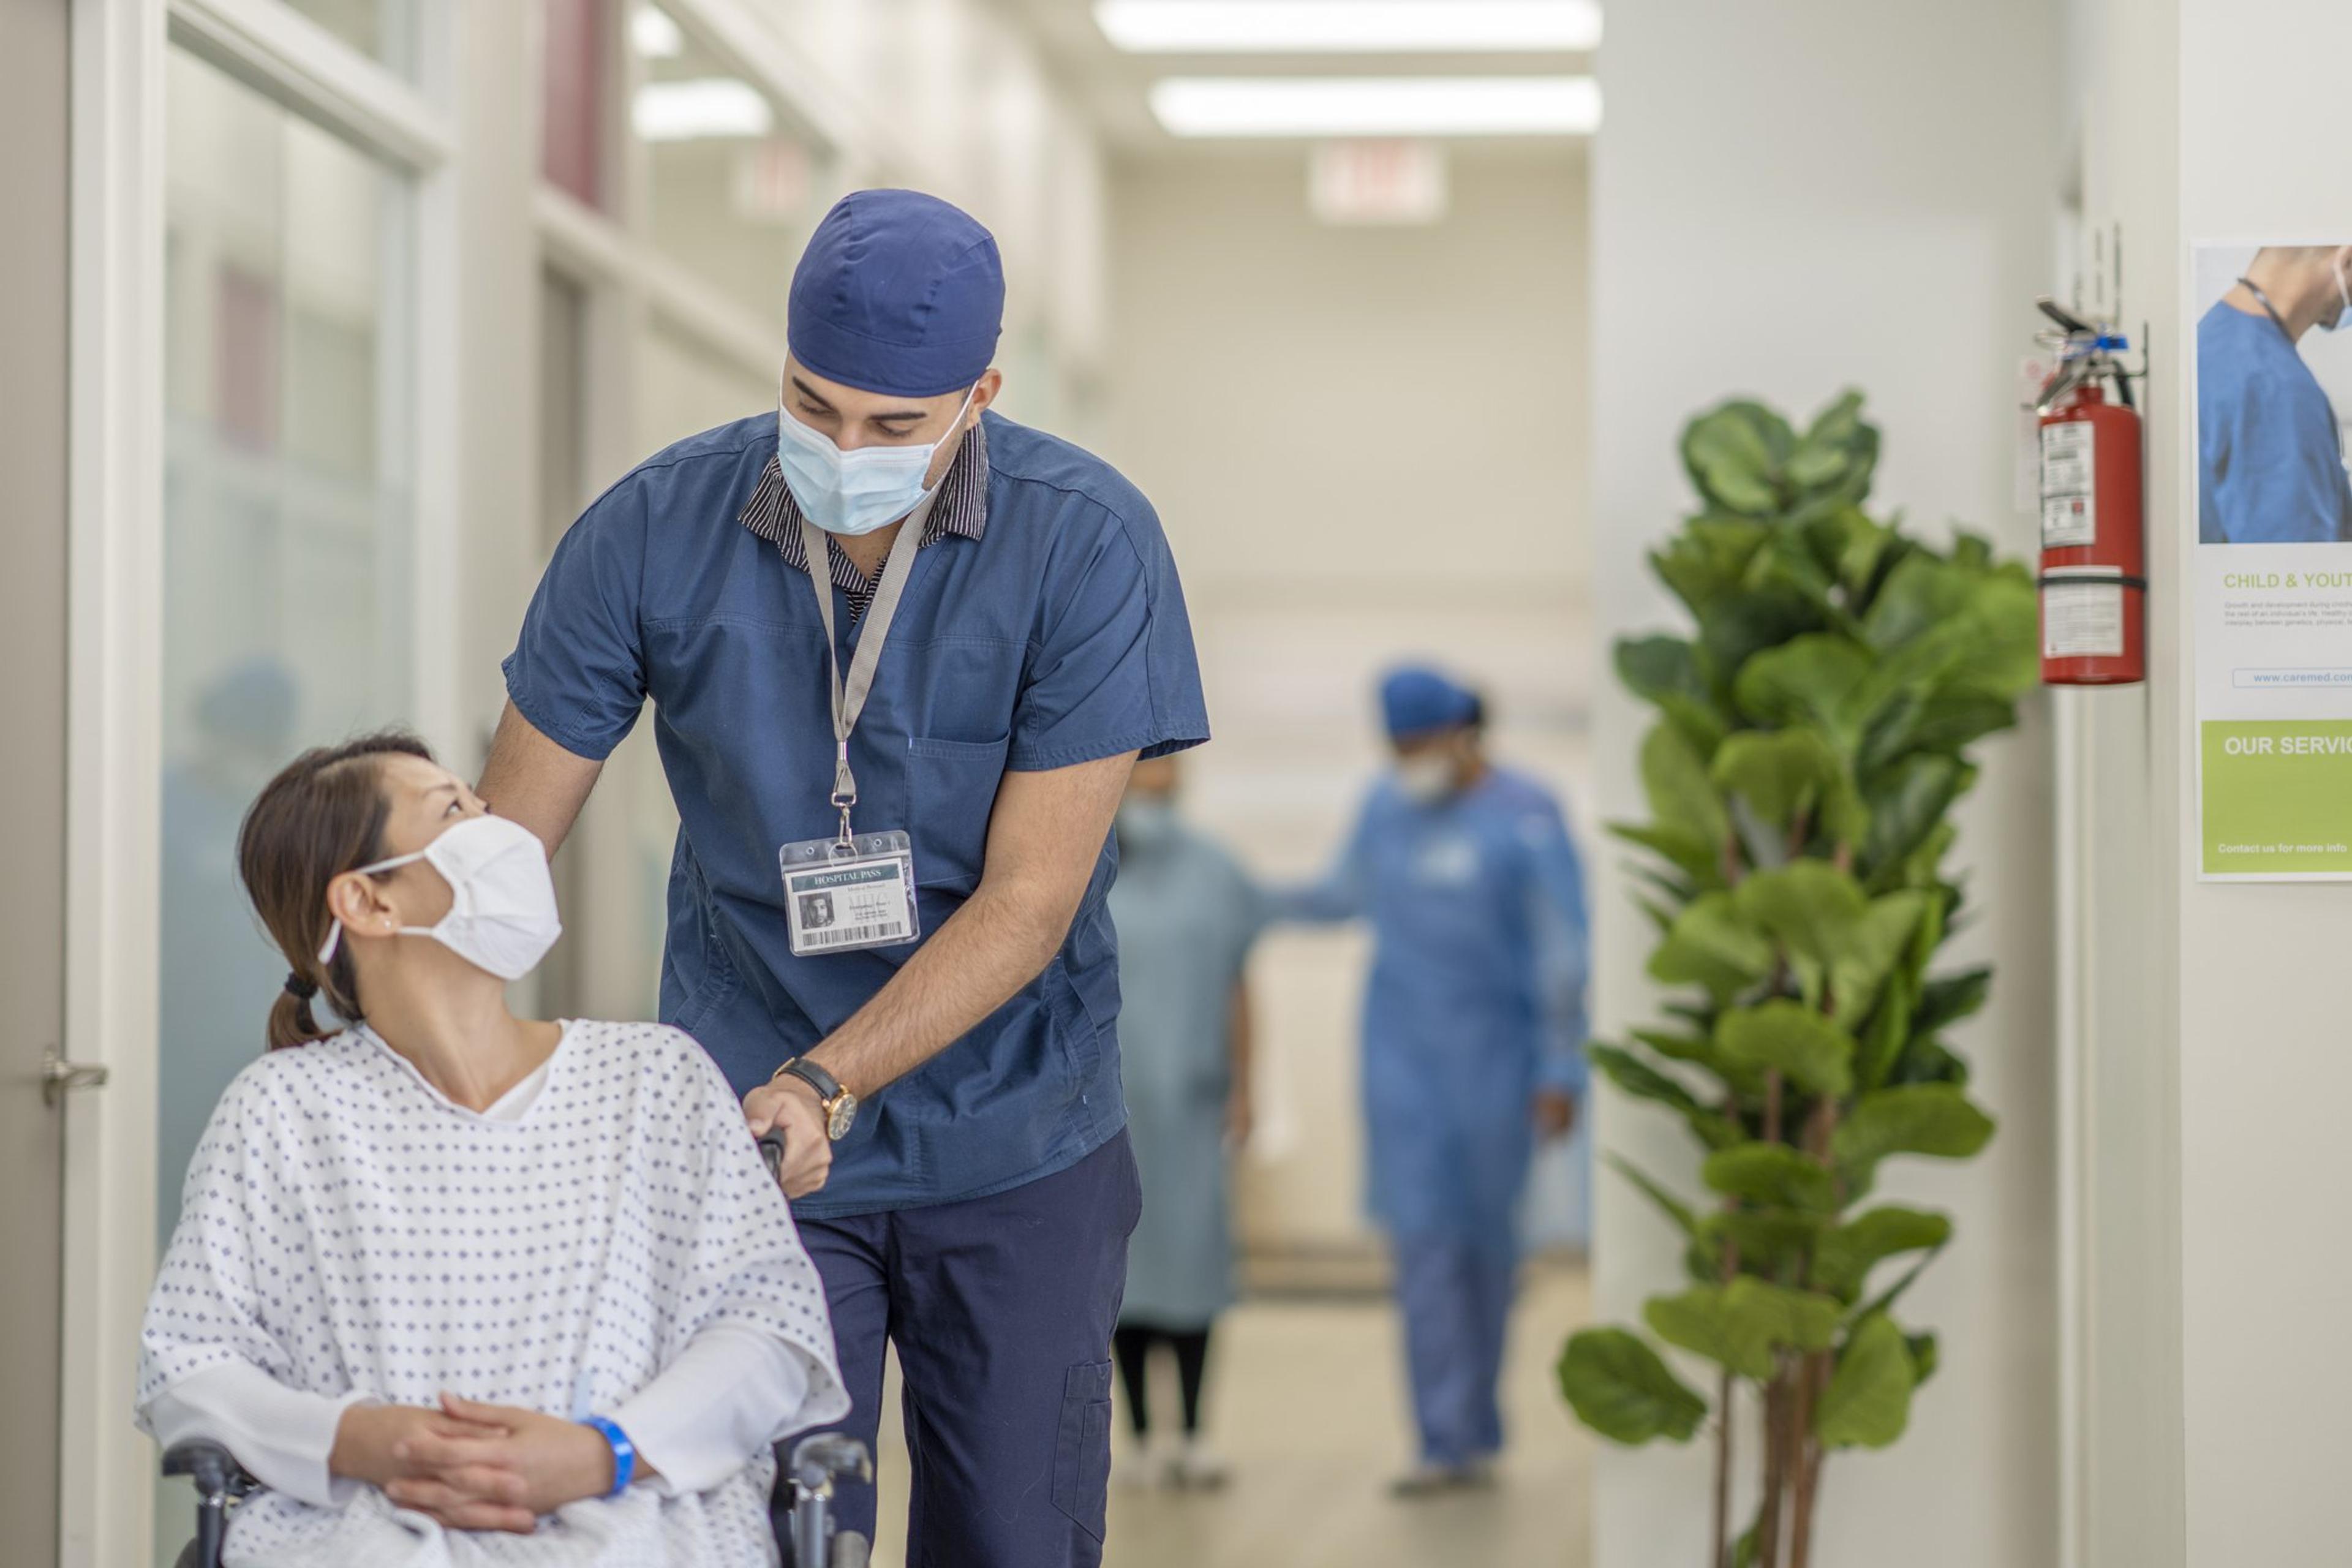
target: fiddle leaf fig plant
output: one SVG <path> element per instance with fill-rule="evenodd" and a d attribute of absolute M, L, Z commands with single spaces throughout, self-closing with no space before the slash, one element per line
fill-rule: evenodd
<path fill-rule="evenodd" d="M 1716 1465 L 1710 1568 L 1809 1568 L 1822 1468 L 1835 1450 L 1892 1445 L 1937 1364 L 1937 1341 L 1896 1317 L 1905 1291 L 1953 1237 L 1947 1215 L 1872 1199 L 1882 1165 L 1895 1158 L 1971 1158 L 1994 1134 L 1947 1034 L 1987 1002 L 1990 972 L 1942 973 L 1935 962 L 1963 909 L 1963 888 L 1947 870 L 1954 807 L 1977 781 L 1976 743 L 2011 726 L 2037 674 L 2037 609 L 2028 572 L 1966 531 L 1940 550 L 1865 510 L 1880 439 L 1850 392 L 1801 430 L 1757 402 L 1727 401 L 1688 424 L 1681 452 L 1701 507 L 1650 559 L 1694 628 L 1621 642 L 1615 669 L 1657 715 L 1639 754 L 1649 819 L 1612 830 L 1641 851 L 1637 897 L 1656 931 L 1647 971 L 1674 995 L 1661 1023 L 1591 1056 L 1616 1089 L 1679 1117 L 1698 1146 L 1695 1193 L 1612 1161 L 1683 1237 L 1684 1280 L 1647 1300 L 1642 1328 L 1590 1329 L 1570 1338 L 1557 1367 L 1562 1393 L 1585 1426 L 1622 1445 L 1713 1436 Z M 1736 1540 L 1728 1510 L 1742 1405 L 1757 1415 L 1758 1513 Z M 1712 1399 L 1685 1383 L 1660 1345 L 1711 1367 Z"/>

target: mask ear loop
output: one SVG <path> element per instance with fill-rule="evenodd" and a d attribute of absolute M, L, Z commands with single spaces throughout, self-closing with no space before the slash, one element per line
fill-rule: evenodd
<path fill-rule="evenodd" d="M 426 858 L 426 851 L 422 850 L 354 868 L 351 874 L 372 876 L 387 872 Z M 318 962 L 322 968 L 330 964 L 339 949 L 344 931 L 343 923 L 339 916 L 331 921 L 329 935 L 317 954 Z"/>

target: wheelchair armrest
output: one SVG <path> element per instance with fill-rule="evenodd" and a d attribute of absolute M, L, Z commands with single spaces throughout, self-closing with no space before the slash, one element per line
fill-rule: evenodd
<path fill-rule="evenodd" d="M 200 1437 L 184 1439 L 171 1446 L 163 1456 L 161 1473 L 165 1477 L 186 1477 L 191 1479 L 200 1498 L 205 1500 L 241 1497 L 253 1489 L 253 1479 L 243 1470 L 229 1449 L 215 1441 Z"/>

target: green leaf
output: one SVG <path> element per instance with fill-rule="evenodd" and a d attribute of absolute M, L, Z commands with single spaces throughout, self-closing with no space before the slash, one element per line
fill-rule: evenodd
<path fill-rule="evenodd" d="M 1737 1374 L 1759 1381 L 1771 1377 L 1777 1351 L 1813 1352 L 1828 1348 L 1834 1337 L 1840 1311 L 1837 1302 L 1817 1293 L 1790 1289 L 1743 1274 L 1724 1285 L 1696 1285 L 1676 1295 L 1652 1298 L 1643 1312 L 1652 1330 L 1668 1342 L 1728 1368 Z"/>
<path fill-rule="evenodd" d="M 1708 771 L 1715 789 L 1740 795 L 1757 817 L 1784 831 L 1801 815 L 1811 816 L 1819 803 L 1840 789 L 1845 779 L 1842 763 L 1820 735 L 1806 728 L 1778 731 L 1745 731 L 1727 737 L 1717 750 Z"/>
<path fill-rule="evenodd" d="M 1713 891 L 1699 898 L 1676 920 L 1674 929 L 1652 955 L 1647 973 L 1664 984 L 1699 984 L 1721 1005 L 1762 981 L 1771 972 L 1773 946 L 1759 931 L 1738 917 L 1730 894 Z"/>
<path fill-rule="evenodd" d="M 1609 1164 L 1646 1195 L 1675 1223 L 1686 1237 L 1696 1238 L 1701 1235 L 1702 1223 L 1696 1211 L 1629 1162 L 1612 1153 L 1607 1157 Z"/>
<path fill-rule="evenodd" d="M 1736 891 L 1738 914 L 1784 948 L 1806 982 L 1806 1001 L 1819 1005 L 1830 966 L 1844 952 L 1868 907 L 1860 888 L 1851 876 L 1824 860 L 1801 859 L 1785 866 L 1749 875 Z"/>
<path fill-rule="evenodd" d="M 1604 1328 L 1581 1331 L 1569 1339 L 1556 1371 L 1561 1392 L 1583 1425 L 1610 1440 L 1628 1446 L 1643 1445 L 1662 1436 L 1681 1443 L 1692 1437 L 1708 1412 L 1707 1401 L 1679 1381 L 1648 1343 L 1622 1329 Z"/>
<path fill-rule="evenodd" d="M 1852 929 L 1846 948 L 1831 965 L 1832 999 L 1839 1017 L 1859 1019 L 1867 1016 L 1897 965 L 1903 963 L 1933 904 L 1930 894 L 1906 889 L 1872 900 L 1861 921 Z M 1910 955 L 1922 968 L 1927 961 L 1927 953 L 1914 951 Z"/>
<path fill-rule="evenodd" d="M 1723 883 L 1723 840 L 1707 838 L 1696 833 L 1666 827 L 1612 823 L 1607 830 L 1612 836 L 1655 853 L 1701 888 L 1720 888 Z"/>
<path fill-rule="evenodd" d="M 1906 1426 L 1912 1392 L 1916 1384 L 1916 1366 L 1902 1331 L 1889 1318 L 1880 1314 L 1863 1321 L 1853 1331 L 1814 1412 L 1813 1432 L 1826 1447 L 1884 1447 L 1899 1438 Z"/>
<path fill-rule="evenodd" d="M 1824 1214 L 1833 1213 L 1838 1205 L 1833 1173 L 1785 1144 L 1751 1140 L 1711 1153 L 1702 1165 L 1702 1179 L 1712 1191 L 1757 1204 Z"/>
<path fill-rule="evenodd" d="M 1600 1068 L 1620 1090 L 1633 1097 L 1667 1105 L 1677 1111 L 1687 1112 L 1701 1109 L 1700 1102 L 1685 1085 L 1621 1048 L 1597 1044 L 1588 1047 L 1587 1057 L 1591 1065 Z"/>
<path fill-rule="evenodd" d="M 1784 418 L 1753 402 L 1737 401 L 1725 404 L 1692 420 L 1685 428 L 1681 454 L 1695 486 L 1710 503 L 1735 513 L 1761 516 L 1777 510 L 1781 500 L 1778 479 L 1780 466 L 1795 447 L 1795 438 Z"/>
<path fill-rule="evenodd" d="M 1939 1363 L 1939 1348 L 1937 1337 L 1932 1331 L 1906 1335 L 1906 1344 L 1914 1363 L 1914 1389 L 1926 1384 L 1934 1375 Z"/>
<path fill-rule="evenodd" d="M 1852 1089 L 1851 1067 L 1855 1048 L 1854 1038 L 1832 1020 L 1797 1002 L 1779 998 L 1751 1008 L 1727 1013 L 1718 1023 L 1717 1044 L 1725 1059 L 1760 1070 L 1779 1069 L 1786 1079 L 1809 1094 L 1843 1096 Z"/>
<path fill-rule="evenodd" d="M 1868 794 L 1869 831 L 1861 847 L 1859 865 L 1865 877 L 1879 868 L 1902 861 L 1940 825 L 1955 803 L 1973 786 L 1978 770 L 1949 756 L 1916 754 L 1902 759 Z"/>
<path fill-rule="evenodd" d="M 1990 994 L 1992 971 L 1987 967 L 1926 983 L 1911 1025 L 1917 1033 L 1932 1034 L 1975 1015 L 1985 1005 Z"/>
<path fill-rule="evenodd" d="M 1723 803 L 1710 780 L 1707 763 L 1680 731 L 1669 723 L 1655 725 L 1645 738 L 1641 753 L 1641 773 L 1649 805 L 1657 826 L 1681 837 L 1719 846 L 1729 834 L 1729 824 Z"/>
<path fill-rule="evenodd" d="M 1821 1232 L 1814 1249 L 1811 1283 L 1816 1289 L 1848 1300 L 1861 1292 L 1873 1268 L 1884 1259 L 1907 1252 L 1936 1249 L 1947 1244 L 1951 1235 L 1951 1220 L 1942 1214 L 1884 1205 L 1868 1211 L 1844 1224 Z"/>
<path fill-rule="evenodd" d="M 1952 1159 L 1968 1158 L 1981 1151 L 1995 1131 L 1992 1120 L 1967 1100 L 1958 1089 L 1946 1084 L 1923 1084 L 1885 1089 L 1861 1097 L 1832 1134 L 1832 1149 L 1840 1163 L 1864 1176 L 1885 1157 L 1906 1153 Z"/>
<path fill-rule="evenodd" d="M 1741 1267 L 1766 1273 L 1777 1273 L 1785 1267 L 1801 1266 L 1826 1222 L 1821 1215 L 1783 1209 L 1732 1209 L 1707 1215 L 1699 1223 L 1700 1235 L 1718 1247 L 1726 1242 L 1737 1246 Z"/>
<path fill-rule="evenodd" d="M 1850 757 L 1858 750 L 1864 716 L 1857 702 L 1873 676 L 1874 655 L 1864 645 L 1839 633 L 1822 632 L 1797 637 L 1750 658 L 1739 672 L 1734 689 L 1740 710 L 1757 722 L 1774 726 L 1811 725 L 1843 756 Z"/>

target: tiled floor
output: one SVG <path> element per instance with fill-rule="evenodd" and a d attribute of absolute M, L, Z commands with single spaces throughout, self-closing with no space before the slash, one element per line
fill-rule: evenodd
<path fill-rule="evenodd" d="M 1113 1485 L 1107 1568 L 1582 1568 L 1591 1446 L 1559 1403 L 1549 1371 L 1562 1339 L 1586 1318 L 1587 1291 L 1582 1273 L 1549 1268 L 1531 1273 L 1515 1321 L 1506 1402 L 1515 1444 L 1494 1490 L 1410 1504 L 1389 1500 L 1382 1489 L 1408 1454 L 1398 1331 L 1392 1312 L 1378 1302 L 1257 1302 L 1235 1310 L 1220 1328 L 1212 1396 L 1217 1447 L 1234 1467 L 1234 1480 L 1219 1493 L 1177 1495 Z M 887 1521 L 904 1520 L 904 1464 L 894 1418 L 883 1432 L 885 1531 L 874 1561 L 878 1568 L 902 1568 L 902 1545 Z"/>

